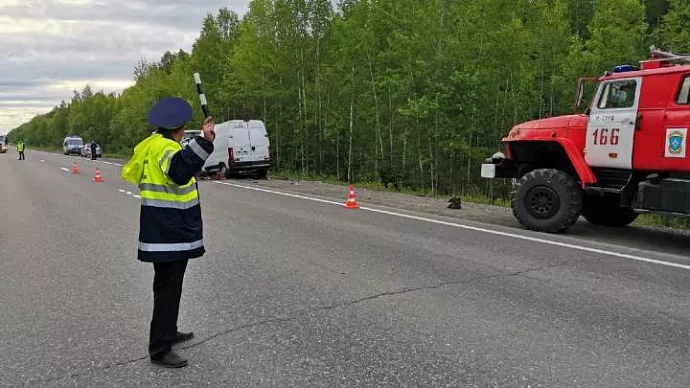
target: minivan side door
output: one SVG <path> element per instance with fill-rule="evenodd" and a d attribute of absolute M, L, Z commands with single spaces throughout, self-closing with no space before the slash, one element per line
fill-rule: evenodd
<path fill-rule="evenodd" d="M 269 160 L 269 139 L 264 125 L 260 122 L 250 122 L 248 130 L 249 136 L 249 140 L 251 145 L 252 159 L 255 161 Z"/>

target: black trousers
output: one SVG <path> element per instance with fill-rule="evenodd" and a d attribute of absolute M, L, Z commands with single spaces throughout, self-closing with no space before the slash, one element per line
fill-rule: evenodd
<path fill-rule="evenodd" d="M 177 261 L 164 263 L 153 263 L 154 267 L 154 279 L 153 283 L 154 303 L 153 314 L 150 329 L 149 352 L 151 356 L 162 356 L 169 352 L 173 343 L 174 337 L 177 331 L 177 322 L 182 289 L 183 280 L 188 260 Z"/>
<path fill-rule="evenodd" d="M 25 160 L 24 152 L 22 151 L 23 152 L 19 152 L 19 159 L 17 160 Z"/>

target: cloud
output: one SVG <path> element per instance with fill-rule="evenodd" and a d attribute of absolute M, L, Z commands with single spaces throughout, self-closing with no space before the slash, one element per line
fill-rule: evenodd
<path fill-rule="evenodd" d="M 138 59 L 158 60 L 166 50 L 175 51 L 183 49 L 189 52 L 202 27 L 203 18 L 209 13 L 215 14 L 219 8 L 226 7 L 242 16 L 246 12 L 249 0 L 129 0 L 0 0 L 0 45 L 5 53 L 0 58 L 0 133 L 7 132 L 37 114 L 46 113 L 63 100 L 68 101 L 74 89 L 81 90 L 88 82 L 94 91 L 119 92 L 132 83 L 132 71 Z"/>

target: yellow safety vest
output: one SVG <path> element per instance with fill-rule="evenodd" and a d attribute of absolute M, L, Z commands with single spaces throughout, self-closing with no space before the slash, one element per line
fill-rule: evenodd
<path fill-rule="evenodd" d="M 24 144 L 25 143 L 21 142 L 17 144 L 17 151 L 19 152 L 23 152 L 24 150 Z"/>
<path fill-rule="evenodd" d="M 164 138 L 159 134 L 159 138 L 155 139 L 144 162 L 143 174 L 139 183 L 140 194 L 143 206 L 149 206 L 165 208 L 187 209 L 199 204 L 196 180 L 193 176 L 188 183 L 184 185 L 179 185 L 172 181 L 167 174 L 169 169 L 172 156 L 177 152 L 182 150 L 182 146 L 178 143 L 172 140 Z"/>

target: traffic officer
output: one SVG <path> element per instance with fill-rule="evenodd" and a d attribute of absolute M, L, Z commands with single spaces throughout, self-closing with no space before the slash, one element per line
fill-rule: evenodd
<path fill-rule="evenodd" d="M 204 121 L 202 135 L 194 138 L 183 148 L 180 144 L 184 134 L 184 125 L 192 118 L 192 108 L 185 100 L 174 97 L 160 99 L 148 113 L 148 122 L 159 130 L 135 146 L 133 158 L 123 167 L 122 174 L 123 179 L 138 183 L 141 198 L 138 260 L 153 263 L 154 272 L 153 287 L 154 306 L 150 328 L 149 351 L 151 362 L 165 367 L 174 368 L 187 366 L 187 362 L 172 350 L 172 344 L 192 339 L 193 333 L 178 332 L 177 321 L 184 275 L 189 259 L 201 257 L 205 252 L 203 241 L 201 212 L 197 182 L 194 175 L 201 170 L 206 160 L 213 151 L 214 123 L 210 117 Z"/>
<path fill-rule="evenodd" d="M 25 146 L 23 140 L 19 140 L 16 146 L 17 151 L 19 155 L 19 156 L 18 160 L 25 160 L 25 154 L 24 156 Z"/>
<path fill-rule="evenodd" d="M 97 158 L 97 147 L 96 143 L 92 140 L 90 144 L 91 158 L 91 160 L 96 160 Z"/>

